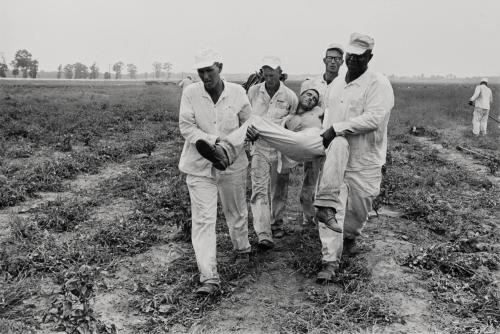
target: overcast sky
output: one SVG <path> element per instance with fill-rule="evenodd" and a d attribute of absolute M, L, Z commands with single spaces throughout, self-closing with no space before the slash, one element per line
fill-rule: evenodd
<path fill-rule="evenodd" d="M 370 68 L 384 73 L 397 75 L 432 74 L 467 76 L 500 75 L 500 0 L 359 0 L 355 1 L 313 0 L 174 0 L 0 0 L 2 12 L 0 20 L 0 49 L 9 63 L 18 49 L 28 49 L 39 62 L 42 70 L 55 71 L 58 65 L 79 62 L 89 65 L 95 60 L 103 72 L 116 61 L 136 64 L 140 72 L 151 71 L 153 61 L 171 62 L 176 72 L 191 71 L 195 50 L 209 46 L 217 49 L 224 56 L 224 71 L 231 73 L 246 73 L 254 71 L 263 55 L 275 55 L 281 58 L 284 71 L 295 74 L 320 73 L 323 69 L 322 59 L 326 46 L 332 42 L 347 43 L 351 32 L 367 33 L 375 39 L 374 57 Z"/>

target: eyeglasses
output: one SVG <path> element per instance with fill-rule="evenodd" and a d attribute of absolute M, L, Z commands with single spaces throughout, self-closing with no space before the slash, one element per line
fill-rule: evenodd
<path fill-rule="evenodd" d="M 335 62 L 339 62 L 342 61 L 342 57 L 337 57 L 339 56 L 334 57 L 330 56 L 328 56 L 325 58 L 327 62 L 330 62 L 334 60 Z"/>

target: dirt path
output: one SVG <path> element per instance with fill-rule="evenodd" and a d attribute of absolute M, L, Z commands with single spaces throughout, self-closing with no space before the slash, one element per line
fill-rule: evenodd
<path fill-rule="evenodd" d="M 469 171 L 476 173 L 487 178 L 488 180 L 497 185 L 500 186 L 500 176 L 496 176 L 491 174 L 488 168 L 482 164 L 472 157 L 461 153 L 453 149 L 449 149 L 438 143 L 435 143 L 431 138 L 425 137 L 414 137 L 418 142 L 433 149 L 435 149 L 439 152 L 438 156 L 442 159 L 446 161 L 452 162 L 462 166 Z"/>

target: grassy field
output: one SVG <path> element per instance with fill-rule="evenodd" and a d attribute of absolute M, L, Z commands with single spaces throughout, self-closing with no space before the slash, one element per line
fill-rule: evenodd
<path fill-rule="evenodd" d="M 301 214 L 299 200 L 302 172 L 299 167 L 293 171 L 287 209 L 287 234 L 271 253 L 252 252 L 250 268 L 236 267 L 231 260 L 231 244 L 222 214 L 218 218 L 218 264 L 223 281 L 221 295 L 199 300 L 193 293 L 198 281 L 196 264 L 189 240 L 190 204 L 184 178 L 176 168 L 183 141 L 177 126 L 180 90 L 176 85 L 111 84 L 61 81 L 41 82 L 1 81 L 0 94 L 0 333 L 177 333 L 181 332 L 344 333 L 424 333 L 494 333 L 500 331 L 499 256 L 500 186 L 498 176 L 500 129 L 490 120 L 488 137 L 472 138 L 471 130 L 472 109 L 466 104 L 475 87 L 462 84 L 426 84 L 394 83 L 396 101 L 389 127 L 390 142 L 382 193 L 376 203 L 400 212 L 401 216 L 381 215 L 370 220 L 361 242 L 362 254 L 343 258 L 340 276 L 334 285 L 318 286 L 313 281 L 320 264 L 320 246 L 316 229 L 304 229 L 296 218 Z M 482 155 L 465 155 L 455 149 L 459 145 Z M 500 87 L 492 86 L 498 111 Z M 427 141 L 409 133 L 414 126 Z M 297 92 L 300 83 L 291 81 L 288 85 Z M 257 243 L 250 221 L 251 244 Z M 450 152 L 460 156 L 450 162 Z M 477 171 L 465 162 L 474 161 Z M 441 152 L 430 144 L 440 144 Z"/>

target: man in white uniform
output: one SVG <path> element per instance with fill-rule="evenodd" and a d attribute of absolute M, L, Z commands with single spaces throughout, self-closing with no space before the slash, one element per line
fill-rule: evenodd
<path fill-rule="evenodd" d="M 278 172 L 278 158 L 276 150 L 263 141 L 257 141 L 251 149 L 252 158 L 251 165 L 252 190 L 251 205 L 254 228 L 257 234 L 259 248 L 266 250 L 274 247 L 273 237 L 278 238 L 284 236 L 283 227 L 284 211 L 287 198 L 289 178 L 289 168 L 284 168 Z M 294 113 L 298 104 L 298 99 L 295 93 L 279 80 L 282 73 L 280 58 L 269 56 L 262 59 L 261 67 L 265 82 L 250 87 L 248 95 L 252 108 L 252 114 L 266 118 L 277 124 L 281 124 L 287 116 Z"/>
<path fill-rule="evenodd" d="M 180 131 L 185 140 L 179 163 L 180 171 L 187 174 L 186 181 L 190 195 L 192 215 L 192 242 L 200 274 L 201 287 L 196 292 L 201 295 L 213 294 L 219 289 L 220 279 L 217 271 L 216 246 L 217 195 L 219 195 L 238 263 L 248 263 L 250 247 L 248 236 L 247 204 L 245 195 L 248 160 L 245 153 L 239 153 L 232 165 L 224 171 L 219 171 L 207 160 L 200 155 L 195 147 L 196 141 L 203 140 L 213 145 L 222 137 L 237 129 L 251 116 L 251 106 L 242 86 L 221 80 L 222 63 L 219 54 L 211 49 L 201 49 L 195 57 L 195 65 L 201 80 L 188 86 L 182 94 L 179 118 Z"/>
<path fill-rule="evenodd" d="M 492 104 L 493 99 L 491 90 L 488 86 L 488 78 L 482 78 L 480 84 L 481 85 L 476 86 L 475 91 L 469 102 L 470 105 L 474 106 L 473 118 L 472 120 L 473 130 L 473 134 L 478 137 L 481 132 L 485 136 L 487 133 L 487 124 L 489 115 L 490 107 L 491 102 Z"/>
<path fill-rule="evenodd" d="M 325 112 L 323 142 L 327 148 L 325 161 L 320 176 L 314 204 L 317 210 L 316 216 L 319 223 L 319 231 L 322 244 L 322 255 L 323 267 L 317 277 L 317 282 L 326 282 L 332 280 L 337 270 L 343 249 L 347 251 L 354 246 L 355 238 L 359 236 L 368 218 L 368 214 L 372 208 L 372 202 L 379 193 L 382 178 L 381 167 L 385 163 L 387 147 L 387 126 L 394 103 L 394 94 L 390 83 L 386 77 L 368 70 L 368 64 L 373 56 L 374 39 L 369 36 L 353 33 L 346 51 L 345 61 L 348 69 L 344 80 L 335 80 L 329 89 Z M 336 141 L 338 132 L 344 132 L 348 149 L 347 165 L 339 161 L 347 157 L 330 153 L 331 145 Z M 337 233 L 326 227 L 324 223 L 331 226 L 333 220 L 343 227 L 343 233 Z M 339 179 L 343 175 L 344 184 L 338 188 Z M 345 167 L 345 172 L 341 169 Z"/>

